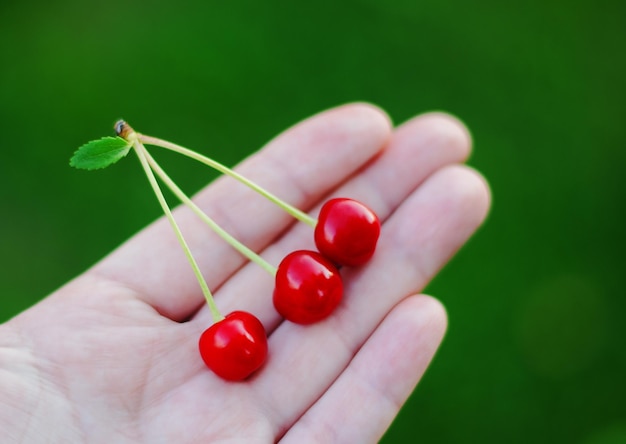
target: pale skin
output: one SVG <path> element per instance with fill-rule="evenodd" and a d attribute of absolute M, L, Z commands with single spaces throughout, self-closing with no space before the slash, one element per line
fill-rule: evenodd
<path fill-rule="evenodd" d="M 383 111 L 367 104 L 352 104 L 322 112 L 289 129 L 237 167 L 238 171 L 288 202 L 315 215 L 322 202 L 330 196 L 347 196 L 363 201 L 377 213 L 384 225 L 375 256 L 365 267 L 342 270 L 346 292 L 339 309 L 319 325 L 301 326 L 281 320 L 271 305 L 273 278 L 262 268 L 246 260 L 213 233 L 187 208 L 179 208 L 174 213 L 213 293 L 221 313 L 244 309 L 258 316 L 268 332 L 270 352 L 265 366 L 245 382 L 226 383 L 204 367 L 197 350 L 197 338 L 213 321 L 191 269 L 165 218 L 158 220 L 83 274 L 0 327 L 0 441 L 4 443 L 292 443 L 375 443 L 383 435 L 422 376 L 445 334 L 447 315 L 440 301 L 419 293 L 484 220 L 491 202 L 488 187 L 480 174 L 462 164 L 470 153 L 471 139 L 459 121 L 442 113 L 422 115 L 394 128 Z M 313 247 L 312 231 L 231 178 L 222 177 L 200 192 L 193 200 L 227 230 L 276 266 L 288 251 Z M 123 215 L 113 215 L 111 223 L 119 223 Z"/>

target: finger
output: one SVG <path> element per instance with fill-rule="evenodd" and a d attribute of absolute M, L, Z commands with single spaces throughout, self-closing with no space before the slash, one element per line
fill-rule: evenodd
<path fill-rule="evenodd" d="M 379 441 L 420 379 L 433 357 L 445 333 L 447 322 L 445 310 L 439 302 L 427 296 L 412 296 L 399 303 L 383 320 L 339 377 L 322 397 L 292 426 L 280 443 L 374 443 Z"/>
<path fill-rule="evenodd" d="M 380 150 L 390 136 L 389 119 L 379 110 L 369 105 L 353 104 L 328 111 L 304 121 L 269 143 L 267 147 L 249 158 L 237 168 L 240 173 L 297 207 L 308 209 L 322 196 L 350 176 Z M 202 303 L 202 295 L 187 261 L 167 221 L 163 217 L 93 268 L 90 272 L 125 285 L 136 291 L 142 299 L 164 315 L 176 320 L 185 319 Z M 262 249 L 291 223 L 292 219 L 277 207 L 230 178 L 225 177 L 218 180 L 198 195 L 195 200 L 216 222 L 253 250 Z M 232 273 L 244 263 L 243 257 L 212 232 L 188 208 L 180 208 L 174 214 L 197 261 L 203 270 L 210 288 L 217 288 Z"/>
<path fill-rule="evenodd" d="M 436 172 L 421 186 L 385 221 L 376 254 L 368 264 L 360 268 L 346 269 L 343 275 L 345 292 L 343 301 L 333 315 L 320 323 L 304 327 L 284 321 L 270 336 L 270 346 L 274 352 L 264 370 L 257 378 L 257 387 L 275 408 L 275 418 L 278 429 L 286 428 L 319 397 L 343 370 L 354 354 L 393 306 L 408 294 L 418 293 L 475 230 L 484 218 L 488 208 L 489 196 L 484 180 L 470 168 L 459 166 L 450 166 Z M 290 390 L 298 390 L 298 398 L 290 395 Z M 282 384 L 284 390 L 274 390 Z"/>
<path fill-rule="evenodd" d="M 349 196 L 361 200 L 374 209 L 383 222 L 405 198 L 428 177 L 439 169 L 447 165 L 464 161 L 469 154 L 471 147 L 471 140 L 465 127 L 452 117 L 441 113 L 430 113 L 414 118 L 397 128 L 387 148 L 359 174 L 339 188 L 332 191 L 332 195 Z M 255 264 L 248 264 L 231 280 L 222 287 L 216 296 L 220 308 L 226 313 L 243 307 L 259 316 L 271 332 L 279 319 L 271 303 L 274 280 Z M 274 263 L 278 263 L 287 252 L 303 248 L 314 248 L 310 227 L 299 224 L 291 229 L 289 235 L 264 251 L 263 256 Z M 210 322 L 210 313 L 204 309 L 198 315 L 199 322 L 205 326 Z"/>

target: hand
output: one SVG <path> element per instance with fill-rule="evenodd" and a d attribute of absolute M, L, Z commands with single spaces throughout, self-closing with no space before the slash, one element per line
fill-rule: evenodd
<path fill-rule="evenodd" d="M 482 222 L 489 206 L 489 191 L 481 176 L 461 164 L 470 151 L 470 136 L 458 122 L 443 114 L 422 115 L 393 130 L 382 112 L 368 105 L 354 104 L 327 111 L 290 129 L 241 164 L 238 171 L 298 207 L 314 212 L 329 195 L 349 196 L 367 203 L 384 223 L 374 259 L 362 267 L 342 270 L 346 292 L 340 307 L 326 321 L 305 327 L 282 321 L 271 306 L 273 280 L 261 267 L 248 263 L 184 207 L 174 213 L 223 313 L 243 308 L 259 317 L 268 331 L 270 352 L 265 366 L 244 383 L 228 383 L 216 377 L 203 365 L 196 346 L 200 334 L 212 321 L 191 270 L 165 218 L 158 220 L 85 273 L 31 308 L 0 327 L 0 433 L 2 443 L 201 443 L 208 442 L 361 443 L 376 442 L 389 426 L 431 360 L 446 330 L 446 313 L 438 301 L 418 293 Z M 312 231 L 234 180 L 223 176 L 196 196 L 196 202 L 229 232 L 275 265 L 293 249 L 314 248 Z"/>

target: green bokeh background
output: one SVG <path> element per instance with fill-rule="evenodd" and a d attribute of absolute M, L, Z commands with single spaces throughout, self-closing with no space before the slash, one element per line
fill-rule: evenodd
<path fill-rule="evenodd" d="M 384 443 L 626 443 L 626 355 L 624 227 L 624 169 L 626 165 L 626 1 L 497 1 L 321 0 L 311 3 L 278 0 L 142 2 L 136 0 L 99 2 L 68 0 L 34 3 L 5 0 L 0 4 L 0 274 L 0 321 L 10 318 L 81 272 L 161 213 L 134 161 L 94 174 L 69 169 L 66 161 L 75 148 L 88 140 L 110 134 L 112 121 L 122 116 L 142 130 L 199 150 L 232 165 L 288 126 L 321 110 L 354 100 L 378 103 L 398 123 L 427 110 L 447 110 L 465 121 L 473 133 L 475 148 L 470 163 L 488 178 L 494 193 L 493 208 L 487 223 L 427 289 L 442 300 L 449 311 L 450 327 L 442 347 L 423 380 L 384 439 Z M 190 174 L 188 161 L 168 157 L 168 169 L 187 191 L 197 190 L 212 178 L 206 174 Z"/>

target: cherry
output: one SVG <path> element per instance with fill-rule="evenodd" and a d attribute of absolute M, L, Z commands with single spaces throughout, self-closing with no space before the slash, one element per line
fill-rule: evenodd
<path fill-rule="evenodd" d="M 338 270 L 334 264 L 317 252 L 304 250 L 298 250 L 287 255 L 278 266 L 276 274 L 276 283 L 273 298 L 274 305 L 279 314 L 288 320 L 300 324 L 308 324 L 316 322 L 325 318 L 337 307 L 343 296 L 343 284 Z"/>
<path fill-rule="evenodd" d="M 161 190 L 156 175 L 186 205 L 202 219 L 210 228 L 247 258 L 277 277 L 273 298 L 275 308 L 284 318 L 300 324 L 309 324 L 326 318 L 339 304 L 343 295 L 343 283 L 337 267 L 341 265 L 360 265 L 367 261 L 374 252 L 380 232 L 380 223 L 376 215 L 364 205 L 351 199 L 333 199 L 323 205 L 318 221 L 222 164 L 176 144 L 136 132 L 123 120 L 114 125 L 118 137 L 95 140 L 80 147 L 69 162 L 72 166 L 85 169 L 99 169 L 115 163 L 132 148 L 136 153 L 152 188 L 192 268 L 213 317 L 214 324 L 203 332 L 199 340 L 199 348 L 202 359 L 213 372 L 224 379 L 236 381 L 247 378 L 264 364 L 268 350 L 267 336 L 262 324 L 251 313 L 236 311 L 224 317 L 219 312 L 210 290 Z M 297 219 L 315 228 L 315 242 L 320 252 L 300 250 L 287 255 L 277 268 L 230 235 L 198 207 L 172 180 L 149 153 L 144 144 L 156 145 L 192 158 L 234 178 L 271 201 Z"/>
<path fill-rule="evenodd" d="M 199 340 L 199 347 L 201 356 L 206 365 L 216 374 L 225 380 L 234 381 L 244 380 L 263 365 L 267 356 L 268 346 L 265 330 L 258 318 L 248 312 L 240 311 L 234 311 L 204 331 Z"/>
<path fill-rule="evenodd" d="M 381 224 L 376 214 L 365 205 L 355 200 L 346 198 L 335 198 L 328 201 L 322 206 L 314 232 L 315 242 L 320 253 L 338 265 L 354 266 L 362 265 L 372 257 L 380 234 Z"/>

